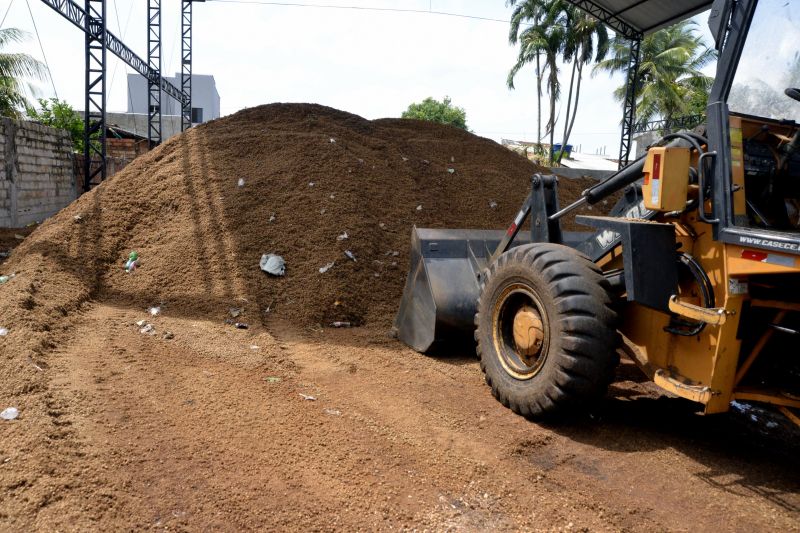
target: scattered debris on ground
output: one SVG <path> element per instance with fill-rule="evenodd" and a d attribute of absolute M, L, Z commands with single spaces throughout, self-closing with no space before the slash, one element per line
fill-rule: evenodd
<path fill-rule="evenodd" d="M 593 417 L 574 426 L 546 427 L 515 416 L 491 399 L 469 349 L 440 360 L 415 354 L 385 334 L 395 314 L 407 272 L 411 227 L 501 229 L 508 226 L 528 192 L 530 176 L 539 168 L 495 143 L 454 128 L 407 120 L 369 120 L 321 106 L 278 104 L 250 109 L 194 128 L 146 154 L 19 241 L 20 230 L 0 232 L 0 254 L 16 248 L 0 267 L 5 279 L 0 285 L 0 393 L 5 417 L 24 413 L 19 422 L 4 424 L 0 460 L 0 515 L 11 529 L 260 529 L 266 524 L 307 529 L 556 530 L 574 529 L 643 531 L 681 529 L 789 530 L 798 519 L 796 447 L 783 442 L 766 453 L 727 418 L 705 419 L 635 382 L 618 381 Z M 267 275 L 255 267 L 270 249 L 291 266 L 281 275 Z M 561 180 L 561 205 L 577 197 L 592 180 Z M 765 421 L 763 414 L 741 408 L 741 419 Z M 687 494 L 697 503 L 696 509 L 685 509 Z M 724 505 L 725 515 L 705 512 Z"/>
<path fill-rule="evenodd" d="M 338 321 L 385 326 L 392 321 L 405 281 L 412 226 L 501 229 L 509 224 L 527 194 L 531 175 L 542 169 L 496 143 L 452 127 L 419 121 L 395 119 L 370 120 L 322 106 L 299 104 L 273 104 L 250 109 L 199 126 L 153 150 L 42 225 L 33 237 L 20 244 L 25 259 L 13 260 L 15 270 L 29 271 L 47 247 L 59 251 L 43 261 L 42 270 L 79 271 L 87 291 L 102 298 L 131 304 L 158 301 L 168 303 L 172 312 L 219 318 L 218 309 L 235 297 L 244 297 L 255 311 L 263 311 L 270 302 L 270 314 L 307 324 Z M 592 181 L 563 179 L 560 187 L 562 204 L 577 197 Z M 397 250 L 398 263 L 376 271 L 370 266 L 386 249 Z M 229 187 L 232 167 L 246 177 L 246 186 Z M 252 265 L 260 260 L 260 266 L 275 277 L 254 275 Z M 98 266 L 121 260 L 125 271 Z M 502 205 L 492 205 L 493 199 L 503 197 Z M 281 256 L 262 252 L 281 249 Z M 343 254 L 349 261 L 335 263 Z"/>

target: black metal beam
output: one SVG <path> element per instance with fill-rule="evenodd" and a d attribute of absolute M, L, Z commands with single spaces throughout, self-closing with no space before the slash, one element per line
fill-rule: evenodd
<path fill-rule="evenodd" d="M 619 157 L 619 168 L 625 167 L 628 163 L 632 146 L 632 137 L 635 124 L 636 104 L 636 91 L 638 71 L 640 59 L 640 53 L 641 39 L 630 40 L 630 50 L 629 63 L 627 72 L 626 91 L 623 109 L 623 116 Z"/>
<path fill-rule="evenodd" d="M 163 92 L 184 105 L 184 93 L 160 75 L 159 71 L 154 71 L 149 67 L 147 62 L 137 55 L 118 38 L 109 31 L 105 31 L 105 42 L 107 49 L 148 80 L 154 77 L 158 79 Z M 40 0 L 63 16 L 81 30 L 86 32 L 85 25 L 86 11 L 72 0 Z"/>
<path fill-rule="evenodd" d="M 182 38 L 182 51 L 181 55 L 182 61 L 181 88 L 184 97 L 182 103 L 181 116 L 182 114 L 181 129 L 183 131 L 192 127 L 192 4 L 192 0 L 182 0 L 181 32 Z"/>
<path fill-rule="evenodd" d="M 590 0 L 567 0 L 572 4 L 596 18 L 608 26 L 613 30 L 630 40 L 639 40 L 643 37 L 643 33 L 639 31 L 621 18 L 616 14 L 596 4 Z"/>
<path fill-rule="evenodd" d="M 705 114 L 696 114 L 677 117 L 668 120 L 664 119 L 646 122 L 640 122 L 635 125 L 634 129 L 634 133 L 642 133 L 650 131 L 662 131 L 666 133 L 670 133 L 681 130 L 685 130 L 694 128 L 702 124 L 705 120 Z"/>
<path fill-rule="evenodd" d="M 106 0 L 85 0 L 86 11 L 83 18 L 85 35 L 85 58 L 86 62 L 85 77 L 84 154 L 84 191 L 89 191 L 96 176 L 102 182 L 106 177 L 106 127 L 105 123 L 106 103 L 106 48 L 105 44 L 106 28 Z M 97 164 L 94 169 L 92 164 L 96 157 Z"/>
<path fill-rule="evenodd" d="M 148 65 L 151 72 L 161 72 L 161 0 L 148 0 Z M 151 149 L 162 142 L 162 130 L 161 89 L 158 77 L 152 76 L 148 78 L 148 138 Z"/>

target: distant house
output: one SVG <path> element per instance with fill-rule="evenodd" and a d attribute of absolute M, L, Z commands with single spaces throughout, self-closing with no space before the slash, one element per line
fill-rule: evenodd
<path fill-rule="evenodd" d="M 106 152 L 108 157 L 118 158 L 132 160 L 138 156 L 149 151 L 149 142 L 147 137 L 124 129 L 114 124 L 109 124 L 106 128 Z"/>
<path fill-rule="evenodd" d="M 216 119 L 220 117 L 220 105 L 221 99 L 216 87 L 216 83 L 213 75 L 192 74 L 192 121 L 194 125 Z M 148 84 L 146 79 L 139 74 L 129 73 L 127 77 L 128 97 L 128 113 L 147 115 L 148 111 Z M 181 116 L 180 104 L 175 100 L 162 92 L 161 99 L 161 110 L 163 116 Z M 166 77 L 167 80 L 177 87 L 181 88 L 181 75 L 177 74 L 173 77 Z M 163 135 L 165 140 L 172 135 Z"/>
<path fill-rule="evenodd" d="M 106 123 L 115 125 L 120 128 L 137 136 L 148 138 L 148 86 L 145 78 L 137 73 L 127 75 L 128 96 L 127 112 L 106 112 Z M 216 87 L 215 78 L 211 75 L 198 75 L 192 75 L 192 121 L 194 125 L 209 121 L 220 117 L 220 97 Z M 181 132 L 181 110 L 178 102 L 162 92 L 161 99 L 162 115 L 161 124 L 162 142 Z M 180 74 L 173 77 L 167 78 L 175 87 L 180 87 Z M 109 134 L 108 139 L 114 138 Z"/>

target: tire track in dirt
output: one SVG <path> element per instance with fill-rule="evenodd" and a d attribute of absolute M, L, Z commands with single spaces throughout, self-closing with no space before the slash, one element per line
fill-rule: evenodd
<path fill-rule="evenodd" d="M 312 530 L 464 529 L 469 530 L 722 530 L 737 531 L 798 529 L 797 465 L 757 457 L 749 466 L 733 448 L 729 459 L 696 419 L 627 381 L 614 386 L 615 397 L 597 415 L 605 419 L 554 429 L 527 422 L 496 403 L 483 383 L 476 360 L 464 352 L 437 359 L 415 354 L 376 329 L 313 331 L 278 322 L 244 331 L 207 321 L 164 315 L 152 319 L 158 335 L 141 335 L 134 324 L 144 313 L 98 304 L 86 311 L 72 341 L 51 356 L 51 411 L 70 433 L 75 453 L 72 482 L 61 488 L 59 499 L 39 512 L 34 525 L 43 529 Z M 666 427 L 659 431 L 641 421 L 649 416 Z M 160 336 L 167 328 L 176 335 L 169 342 Z M 685 450 L 690 444 L 703 451 L 693 455 Z M 302 400 L 300 392 L 317 397 L 315 401 Z"/>
<path fill-rule="evenodd" d="M 298 364 L 307 364 L 319 382 L 362 409 L 371 403 L 364 397 L 374 393 L 387 400 L 369 410 L 371 417 L 420 441 L 429 437 L 442 453 L 483 460 L 494 479 L 505 479 L 511 487 L 510 500 L 529 503 L 531 509 L 542 504 L 531 495 L 541 494 L 542 487 L 529 483 L 531 478 L 544 479 L 546 496 L 555 502 L 569 501 L 576 508 L 596 511 L 586 523 L 603 523 L 617 529 L 716 529 L 750 531 L 763 528 L 796 529 L 800 508 L 798 465 L 792 446 L 779 444 L 772 459 L 766 447 L 776 444 L 740 429 L 727 417 L 699 417 L 688 403 L 666 398 L 650 383 L 618 382 L 614 390 L 618 394 L 593 414 L 594 419 L 575 421 L 575 426 L 546 427 L 517 418 L 492 399 L 469 348 L 458 352 L 456 357 L 432 358 L 418 354 L 392 341 L 382 341 L 379 331 L 362 330 L 354 332 L 328 331 L 316 343 L 296 337 L 293 348 Z M 641 404 L 629 411 L 634 427 L 622 427 L 616 419 L 635 403 Z M 649 427 L 636 428 L 637 418 L 647 423 L 664 423 L 664 434 Z M 272 325 L 279 335 L 292 338 L 291 328 Z M 364 379 L 341 372 L 357 365 Z M 724 439 L 747 438 L 734 450 Z M 623 368 L 621 378 L 631 370 Z"/>

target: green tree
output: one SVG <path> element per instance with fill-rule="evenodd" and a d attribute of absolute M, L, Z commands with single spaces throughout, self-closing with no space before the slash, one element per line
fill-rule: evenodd
<path fill-rule="evenodd" d="M 468 130 L 466 122 L 466 113 L 464 109 L 460 107 L 453 106 L 450 97 L 445 96 L 442 102 L 430 97 L 426 98 L 422 102 L 410 104 L 407 110 L 402 113 L 401 118 L 417 119 L 447 124 L 466 130 Z"/>
<path fill-rule="evenodd" d="M 559 0 L 526 0 L 522 2 L 515 0 L 507 0 L 507 5 L 515 7 L 511 17 L 509 41 L 512 45 L 519 44 L 519 51 L 517 61 L 508 74 L 507 84 L 510 89 L 514 89 L 514 79 L 523 66 L 536 62 L 537 95 L 537 143 L 541 143 L 542 135 L 542 124 L 541 101 L 543 94 L 542 85 L 546 85 L 550 100 L 548 121 L 545 127 L 545 134 L 549 133 L 551 147 L 553 143 L 555 116 L 555 104 L 560 94 L 557 59 L 565 41 L 564 4 Z M 520 32 L 523 25 L 528 26 Z"/>
<path fill-rule="evenodd" d="M 567 143 L 571 133 L 578 107 L 584 64 L 604 59 L 609 47 L 608 32 L 604 25 L 563 0 L 507 0 L 507 5 L 514 7 L 511 18 L 509 41 L 512 45 L 520 44 L 517 61 L 510 71 L 507 80 L 508 87 L 513 90 L 515 77 L 525 65 L 536 63 L 537 95 L 537 142 L 541 143 L 541 109 L 542 85 L 546 84 L 549 100 L 549 116 L 544 130 L 550 137 L 550 146 L 554 144 L 555 126 L 557 121 L 556 104 L 560 97 L 560 88 L 558 60 L 562 59 L 566 63 L 572 63 L 562 142 Z"/>
<path fill-rule="evenodd" d="M 41 81 L 47 79 L 47 70 L 43 63 L 28 55 L 20 53 L 9 53 L 0 51 L 0 115 L 19 119 L 28 104 L 26 93 L 35 94 L 34 86 L 27 80 L 36 80 Z M 0 29 L 0 50 L 4 49 L 12 43 L 21 42 L 27 38 L 27 33 L 15 28 Z"/>
<path fill-rule="evenodd" d="M 84 122 L 82 118 L 67 102 L 58 100 L 57 98 L 52 98 L 48 100 L 39 98 L 38 102 L 41 109 L 37 110 L 30 106 L 27 106 L 27 114 L 30 119 L 38 122 L 44 125 L 65 130 L 69 133 L 73 144 L 73 151 L 82 153 L 84 148 Z"/>
<path fill-rule="evenodd" d="M 608 53 L 610 41 L 607 28 L 600 21 L 577 8 L 569 6 L 565 8 L 568 24 L 562 54 L 565 62 L 572 62 L 572 69 L 570 81 L 562 141 L 564 147 L 568 144 L 577 113 L 584 65 L 596 61 L 602 61 Z M 560 163 L 565 152 L 561 150 L 558 154 L 557 163 Z"/>
<path fill-rule="evenodd" d="M 636 84 L 637 103 L 636 108 L 637 118 L 642 121 L 662 119 L 669 121 L 680 116 L 691 114 L 700 109 L 705 110 L 708 94 L 714 77 L 706 76 L 701 70 L 716 59 L 716 51 L 706 45 L 702 37 L 697 34 L 697 23 L 687 20 L 663 29 L 645 37 L 642 42 L 640 63 Z M 627 73 L 630 55 L 629 42 L 618 35 L 611 41 L 611 57 L 596 65 L 592 72 Z M 624 101 L 625 89 L 624 85 L 615 90 L 615 98 L 619 101 Z"/>
<path fill-rule="evenodd" d="M 543 24 L 550 11 L 549 6 L 542 2 L 534 2 L 528 1 L 517 3 L 517 0 L 507 0 L 506 5 L 514 7 L 511 17 L 508 41 L 510 45 L 519 45 L 519 54 L 516 62 L 509 72 L 507 79 L 507 85 L 509 89 L 515 89 L 514 83 L 516 76 L 523 67 L 535 62 L 535 70 L 537 93 L 537 143 L 541 143 L 542 106 L 543 86 L 547 63 L 543 59 L 547 45 L 544 33 L 545 24 Z M 524 31 L 520 31 L 524 23 L 528 27 Z"/>

